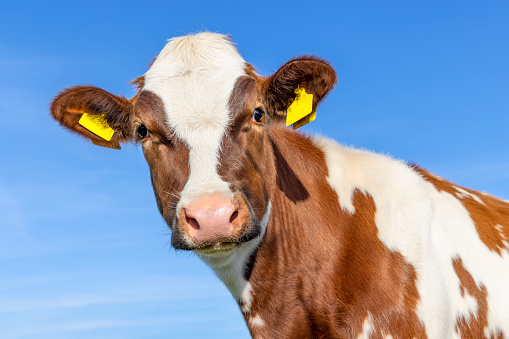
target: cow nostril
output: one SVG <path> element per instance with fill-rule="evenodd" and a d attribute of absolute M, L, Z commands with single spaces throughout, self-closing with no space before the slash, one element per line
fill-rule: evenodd
<path fill-rule="evenodd" d="M 231 216 L 229 222 L 232 223 L 233 223 L 233 221 L 237 218 L 239 213 L 237 212 L 239 211 L 235 211 Z"/>
<path fill-rule="evenodd" d="M 186 222 L 193 228 L 198 230 L 199 228 L 200 230 L 200 226 L 197 220 L 194 218 L 188 217 L 186 214 Z"/>

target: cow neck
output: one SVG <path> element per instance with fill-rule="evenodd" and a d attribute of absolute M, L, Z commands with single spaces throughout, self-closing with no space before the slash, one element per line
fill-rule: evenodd
<path fill-rule="evenodd" d="M 414 312 L 419 298 L 415 283 L 415 269 L 404 260 L 401 254 L 389 251 L 378 238 L 375 217 L 376 208 L 371 195 L 356 191 L 354 195 L 355 214 L 342 210 L 336 193 L 327 182 L 328 170 L 324 154 L 307 136 L 286 130 L 275 130 L 270 137 L 276 165 L 276 187 L 272 201 L 272 211 L 265 236 L 257 250 L 249 279 L 251 296 L 250 312 L 244 315 L 253 337 L 263 337 L 265 333 L 276 333 L 280 337 L 311 337 L 326 333 L 348 337 L 355 333 L 361 335 L 364 327 L 374 320 L 389 329 L 396 324 L 385 321 L 383 315 L 387 305 L 400 306 L 397 302 L 403 298 L 407 303 L 400 313 L 392 318 L 396 322 L 404 322 L 404 326 L 400 326 L 402 336 L 410 335 L 421 336 L 423 329 Z M 380 270 L 384 267 L 392 267 L 392 276 L 385 276 Z M 370 261 L 366 263 L 365 254 L 370 252 Z M 400 290 L 394 288 L 394 284 L 401 286 Z M 371 300 L 380 300 L 375 305 Z"/>
<path fill-rule="evenodd" d="M 263 336 L 264 332 L 278 333 L 283 337 L 301 336 L 310 337 L 319 332 L 307 316 L 302 301 L 311 299 L 301 293 L 308 293 L 306 286 L 323 286 L 323 291 L 318 292 L 315 300 L 319 304 L 306 306 L 307 310 L 321 308 L 318 301 L 328 293 L 333 293 L 332 280 L 327 279 L 333 275 L 332 266 L 324 267 L 327 258 L 339 255 L 340 249 L 335 239 L 343 238 L 341 227 L 332 227 L 329 220 L 339 220 L 341 214 L 337 196 L 327 182 L 327 168 L 324 154 L 313 142 L 311 138 L 284 128 L 273 129 L 269 135 L 276 169 L 275 188 L 272 200 L 272 212 L 265 236 L 256 252 L 250 276 L 252 302 L 250 312 L 243 314 L 254 338 Z M 298 328 L 298 332 L 290 332 Z M 327 274 L 323 274 L 324 268 Z"/>

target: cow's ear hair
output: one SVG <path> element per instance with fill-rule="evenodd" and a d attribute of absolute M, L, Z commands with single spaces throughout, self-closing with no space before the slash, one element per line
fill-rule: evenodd
<path fill-rule="evenodd" d="M 284 116 L 287 109 L 296 97 L 295 90 L 300 87 L 305 88 L 306 92 L 313 94 L 313 111 L 315 111 L 319 103 L 335 85 L 337 80 L 336 72 L 328 62 L 315 56 L 303 56 L 290 60 L 281 67 L 271 76 L 265 80 L 265 96 L 266 106 L 270 114 L 277 116 Z"/>
<path fill-rule="evenodd" d="M 50 111 L 53 118 L 70 130 L 90 139 L 93 143 L 109 147 L 113 147 L 120 142 L 125 142 L 133 140 L 133 133 L 132 122 L 134 113 L 131 101 L 123 97 L 114 95 L 102 89 L 91 86 L 76 86 L 65 89 L 55 98 L 51 104 Z M 113 135 L 109 141 L 102 138 L 81 125 L 79 122 L 85 112 L 90 115 L 102 115 L 108 124 L 114 131 Z"/>

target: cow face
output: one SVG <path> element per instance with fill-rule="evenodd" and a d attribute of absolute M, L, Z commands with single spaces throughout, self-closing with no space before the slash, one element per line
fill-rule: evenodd
<path fill-rule="evenodd" d="M 232 251 L 254 239 L 260 239 L 267 225 L 276 178 L 271 131 L 279 127 L 288 107 L 294 99 L 296 87 L 305 87 L 307 92 L 313 94 L 313 109 L 333 86 L 336 80 L 335 71 L 325 62 L 313 57 L 304 57 L 291 60 L 268 78 L 258 76 L 250 65 L 243 60 L 227 37 L 211 32 L 171 39 L 155 60 L 146 74 L 135 81 L 139 88 L 138 94 L 130 100 L 116 96 L 101 89 L 87 86 L 73 87 L 63 91 L 52 103 L 51 112 L 54 118 L 68 128 L 91 139 L 95 143 L 108 146 L 118 142 L 134 141 L 141 144 L 150 169 L 152 183 L 159 210 L 172 230 L 172 244 L 176 249 L 193 250 L 203 255 L 221 255 Z M 115 132 L 108 142 L 81 126 L 78 121 L 83 113 L 95 115 L 102 114 Z"/>

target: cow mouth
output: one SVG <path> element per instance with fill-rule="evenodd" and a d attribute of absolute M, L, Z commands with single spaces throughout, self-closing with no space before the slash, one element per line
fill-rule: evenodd
<path fill-rule="evenodd" d="M 223 238 L 219 237 L 206 242 L 200 243 L 185 233 L 181 224 L 176 216 L 174 218 L 172 224 L 171 244 L 174 249 L 179 250 L 191 251 L 201 255 L 213 255 L 230 254 L 238 248 L 244 243 L 251 241 L 261 234 L 261 228 L 260 223 L 254 218 L 254 213 L 250 213 L 250 218 L 241 228 L 241 232 L 235 236 Z"/>
<path fill-rule="evenodd" d="M 216 243 L 215 243 L 200 247 L 193 250 L 195 252 L 202 255 L 207 255 L 226 254 L 231 252 L 237 248 L 239 244 L 240 243 L 234 242 L 218 242 Z"/>

